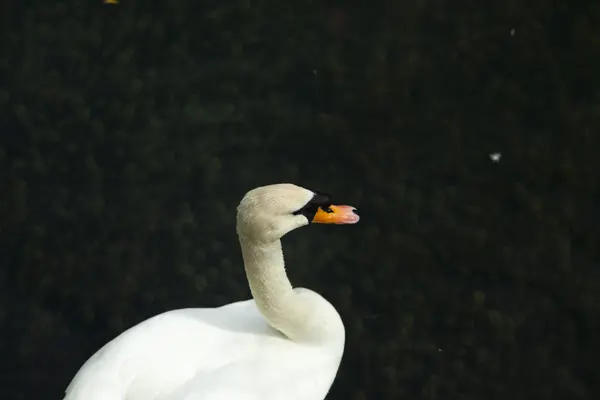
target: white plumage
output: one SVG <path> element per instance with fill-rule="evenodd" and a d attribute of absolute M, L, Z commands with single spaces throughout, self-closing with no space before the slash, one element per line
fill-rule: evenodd
<path fill-rule="evenodd" d="M 279 184 L 255 189 L 246 194 L 239 207 L 237 228 L 253 300 L 232 303 L 218 308 L 193 308 L 170 311 L 151 318 L 129 329 L 105 345 L 83 365 L 66 390 L 65 400 L 307 400 L 324 399 L 337 373 L 344 349 L 344 326 L 334 307 L 316 292 L 300 288 L 293 289 L 286 276 L 280 239 L 285 233 L 311 222 L 334 223 L 354 223 L 359 221 L 354 209 L 346 206 L 331 206 L 324 197 L 295 185 Z"/>

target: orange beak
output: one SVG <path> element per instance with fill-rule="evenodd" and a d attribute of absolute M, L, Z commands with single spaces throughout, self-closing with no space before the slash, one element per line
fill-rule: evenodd
<path fill-rule="evenodd" d="M 344 205 L 333 205 L 323 208 L 320 207 L 311 222 L 313 223 L 332 224 L 354 224 L 358 222 L 360 218 L 355 207 Z"/>

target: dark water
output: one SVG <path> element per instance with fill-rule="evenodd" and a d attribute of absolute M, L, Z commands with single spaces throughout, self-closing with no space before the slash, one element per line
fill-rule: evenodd
<path fill-rule="evenodd" d="M 360 208 L 362 223 L 349 228 L 309 227 L 283 240 L 293 283 L 323 292 L 343 316 L 347 330 L 347 352 L 329 399 L 593 399 L 600 392 L 597 356 L 599 351 L 600 257 L 598 250 L 600 143 L 600 6 L 588 1 L 571 6 L 554 2 L 384 1 L 356 2 L 288 1 L 126 1 L 111 7 L 99 1 L 5 1 L 3 9 L 0 99 L 0 299 L 2 399 L 58 399 L 77 369 L 97 348 L 128 327 L 166 309 L 194 306 L 213 306 L 249 297 L 234 228 L 236 203 L 247 190 L 260 185 L 286 181 L 334 194 L 334 199 Z"/>

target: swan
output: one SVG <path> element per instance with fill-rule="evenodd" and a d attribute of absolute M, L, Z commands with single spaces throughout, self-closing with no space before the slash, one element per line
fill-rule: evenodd
<path fill-rule="evenodd" d="M 311 223 L 352 224 L 360 221 L 356 209 L 350 206 L 333 205 L 330 195 L 287 183 L 257 187 L 246 193 L 238 206 L 236 228 L 252 299 L 228 304 L 215 308 L 190 308 L 169 311 L 150 318 L 130 328 L 106 344 L 85 362 L 66 389 L 65 400 L 322 400 L 327 395 L 337 373 L 344 352 L 345 330 L 341 318 L 333 306 L 318 293 L 304 288 L 293 288 L 286 274 L 280 239 L 288 232 Z"/>

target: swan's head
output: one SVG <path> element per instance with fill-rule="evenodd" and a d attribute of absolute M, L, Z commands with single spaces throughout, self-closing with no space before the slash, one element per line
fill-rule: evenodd
<path fill-rule="evenodd" d="M 294 229 L 313 223 L 344 224 L 353 224 L 359 222 L 359 217 L 355 208 L 350 206 L 333 205 L 330 195 L 318 192 L 314 192 L 292 184 L 274 184 L 253 189 L 246 194 L 238 206 L 237 221 L 237 230 L 239 235 L 255 241 L 266 242 L 277 240 L 287 233 Z"/>

